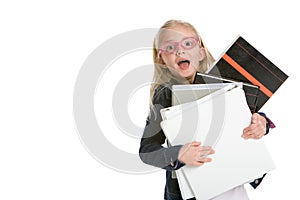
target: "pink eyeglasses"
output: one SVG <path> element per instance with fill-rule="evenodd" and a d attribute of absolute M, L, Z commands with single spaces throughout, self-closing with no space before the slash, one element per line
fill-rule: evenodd
<path fill-rule="evenodd" d="M 193 48 L 197 45 L 198 41 L 199 41 L 198 38 L 194 37 L 188 37 L 183 39 L 179 42 L 171 41 L 163 43 L 159 49 L 159 53 L 167 53 L 171 54 L 177 51 L 179 46 L 185 50 L 189 50 Z"/>

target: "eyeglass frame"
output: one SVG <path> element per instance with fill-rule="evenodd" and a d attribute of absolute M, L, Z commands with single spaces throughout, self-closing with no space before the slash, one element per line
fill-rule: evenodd
<path fill-rule="evenodd" d="M 197 42 L 200 46 L 199 39 L 199 38 L 193 36 L 191 37 L 186 37 L 181 40 L 182 41 L 177 42 L 173 41 L 168 42 L 164 42 L 167 43 L 174 44 L 175 47 L 173 51 L 172 52 L 168 52 L 167 50 L 161 48 L 164 46 L 169 46 L 167 45 L 163 45 L 165 44 L 161 45 L 161 47 L 159 49 L 159 54 L 164 53 L 172 54 L 176 52 L 177 51 L 179 46 L 183 48 L 185 50 L 189 50 L 194 48 L 197 44 Z M 182 42 L 188 39 L 193 39 L 195 41 L 195 45 L 190 48 L 187 48 L 182 45 Z"/>

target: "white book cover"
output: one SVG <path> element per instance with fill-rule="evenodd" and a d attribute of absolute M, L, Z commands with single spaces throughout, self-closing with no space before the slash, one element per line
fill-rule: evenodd
<path fill-rule="evenodd" d="M 213 161 L 200 167 L 194 167 L 184 166 L 180 171 L 184 174 L 179 175 L 179 181 L 187 182 L 185 186 L 181 187 L 183 195 L 194 195 L 198 200 L 210 199 L 227 191 L 235 187 L 255 179 L 275 168 L 273 161 L 264 143 L 264 139 L 256 140 L 251 139 L 246 140 L 241 137 L 243 129 L 249 125 L 251 121 L 251 113 L 247 105 L 244 92 L 240 87 L 234 87 L 236 88 L 220 91 L 196 101 L 160 110 L 164 120 L 161 123 L 162 128 L 171 145 L 183 144 L 194 141 L 200 141 L 203 145 L 212 146 L 216 152 L 212 157 Z"/>

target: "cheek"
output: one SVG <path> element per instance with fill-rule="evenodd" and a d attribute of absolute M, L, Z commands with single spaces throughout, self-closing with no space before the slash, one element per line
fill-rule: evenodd
<path fill-rule="evenodd" d="M 200 61 L 203 59 L 200 48 L 195 48 L 191 50 L 190 49 L 189 53 L 191 64 L 196 67 L 198 66 Z"/>
<path fill-rule="evenodd" d="M 201 49 L 198 47 L 196 47 L 190 51 L 192 55 L 192 57 L 198 60 L 199 61 L 202 59 L 201 56 L 202 58 L 201 53 Z"/>
<path fill-rule="evenodd" d="M 167 54 L 169 55 L 162 55 L 162 58 L 161 56 L 163 64 L 165 64 L 169 66 L 173 66 L 175 62 L 174 61 L 173 55 L 171 54 Z"/>

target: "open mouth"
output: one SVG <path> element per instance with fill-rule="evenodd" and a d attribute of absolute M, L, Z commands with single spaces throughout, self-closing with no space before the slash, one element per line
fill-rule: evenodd
<path fill-rule="evenodd" d="M 177 63 L 180 68 L 180 69 L 185 70 L 183 69 L 188 69 L 190 64 L 190 61 L 188 60 L 182 60 Z"/>

